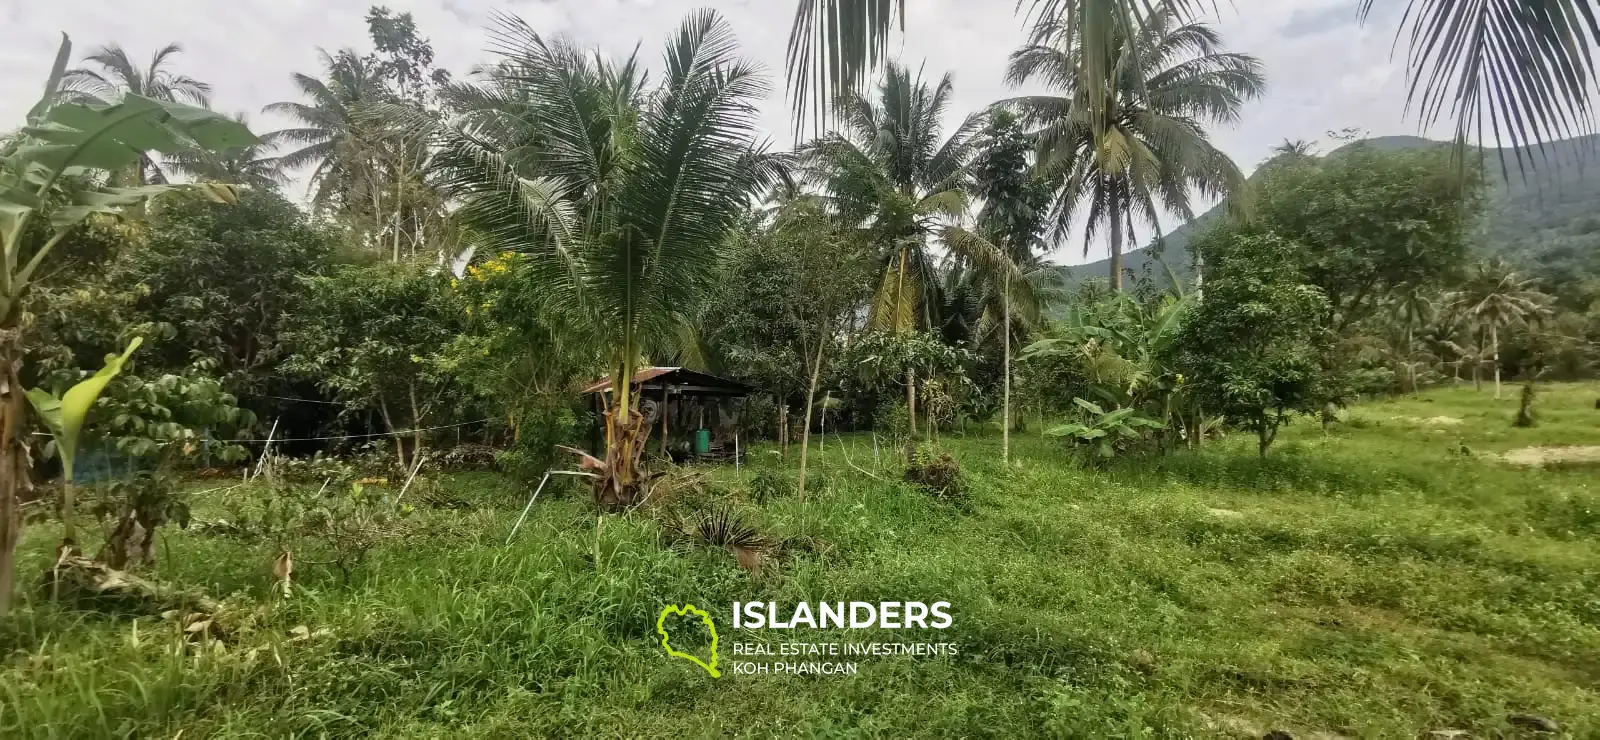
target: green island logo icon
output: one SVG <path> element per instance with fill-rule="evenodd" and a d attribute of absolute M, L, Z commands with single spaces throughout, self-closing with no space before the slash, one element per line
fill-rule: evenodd
<path fill-rule="evenodd" d="M 661 611 L 656 624 L 656 631 L 661 637 L 661 644 L 669 656 L 690 661 L 704 669 L 714 678 L 720 678 L 721 673 L 716 669 L 718 638 L 716 629 L 713 619 L 709 613 L 696 607 L 692 604 L 681 605 L 668 605 Z M 705 662 L 695 655 L 676 650 L 670 644 L 670 640 L 664 621 L 672 614 L 699 617 L 711 633 L 710 662 Z"/>

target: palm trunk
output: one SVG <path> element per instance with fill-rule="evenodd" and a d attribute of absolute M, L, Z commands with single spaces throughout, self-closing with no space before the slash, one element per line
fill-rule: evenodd
<path fill-rule="evenodd" d="M 824 325 L 819 332 L 817 349 L 813 360 L 806 401 L 798 483 L 798 496 L 803 502 L 806 491 L 809 437 L 814 411 L 815 390 L 819 382 L 820 368 L 823 358 L 825 346 L 826 326 Z"/>
<path fill-rule="evenodd" d="M 780 404 L 779 409 L 778 441 L 780 446 L 782 457 L 786 460 L 789 447 L 789 437 L 788 404 L 785 402 Z"/>
<path fill-rule="evenodd" d="M 632 397 L 633 358 L 632 343 L 627 341 L 628 350 L 622 353 L 625 358 L 613 380 L 616 403 L 605 415 L 606 443 L 604 474 L 596 481 L 594 491 L 596 503 L 607 508 L 618 509 L 635 504 L 640 485 L 639 464 L 650 434 L 650 426 L 642 415 L 635 409 Z"/>
<path fill-rule="evenodd" d="M 1501 374 L 1500 359 L 1498 351 L 1497 326 L 1495 323 L 1491 323 L 1489 327 L 1490 331 L 1495 393 L 1494 396 L 1495 400 L 1500 400 L 1501 396 Z"/>
<path fill-rule="evenodd" d="M 1121 208 L 1113 206 L 1110 222 L 1110 256 L 1109 260 L 1110 282 L 1112 289 L 1117 292 L 1122 292 L 1122 248 L 1123 237 Z"/>
<path fill-rule="evenodd" d="M 1011 376 L 1010 367 L 1011 357 L 1010 353 L 1011 349 L 1009 305 L 1009 271 L 1006 271 L 1003 281 L 1003 371 L 1002 458 L 1003 464 L 1009 465 L 1009 441 L 1011 421 L 1010 406 Z"/>
<path fill-rule="evenodd" d="M 1415 365 L 1408 359 L 1412 355 L 1414 338 L 1412 327 L 1408 321 L 1406 332 L 1406 355 L 1407 369 L 1411 387 L 1411 391 L 1414 395 L 1418 392 Z"/>

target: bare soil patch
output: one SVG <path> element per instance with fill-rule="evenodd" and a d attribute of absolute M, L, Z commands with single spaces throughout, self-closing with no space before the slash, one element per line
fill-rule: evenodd
<path fill-rule="evenodd" d="M 1542 467 L 1553 464 L 1600 464 L 1600 446 L 1531 446 L 1509 451 L 1500 457 L 1511 464 L 1535 467 Z"/>

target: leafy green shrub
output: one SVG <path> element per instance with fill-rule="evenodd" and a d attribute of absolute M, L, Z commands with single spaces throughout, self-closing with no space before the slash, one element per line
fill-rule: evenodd
<path fill-rule="evenodd" d="M 1098 405 L 1080 398 L 1074 398 L 1074 403 L 1087 413 L 1086 421 L 1066 424 L 1047 430 L 1046 435 L 1071 439 L 1077 446 L 1091 448 L 1100 459 L 1111 459 L 1144 437 L 1144 430 L 1155 430 L 1165 428 L 1163 423 L 1139 415 L 1133 407 L 1106 411 Z"/>
<path fill-rule="evenodd" d="M 331 555 L 333 564 L 339 568 L 345 581 L 349 582 L 353 569 L 360 565 L 369 551 L 384 541 L 405 536 L 411 531 L 409 518 L 414 508 L 409 504 L 397 506 L 387 495 L 356 482 L 346 489 L 340 489 L 301 502 L 305 507 L 299 512 L 298 533 L 308 538 Z"/>
<path fill-rule="evenodd" d="M 938 499 L 949 500 L 965 497 L 966 491 L 966 481 L 958 463 L 952 455 L 925 442 L 916 447 L 912 453 L 904 474 L 904 479 Z"/>
<path fill-rule="evenodd" d="M 896 438 L 903 438 L 909 436 L 909 417 L 907 405 L 903 401 L 897 400 L 892 402 L 880 404 L 876 410 L 873 421 L 875 429 Z"/>

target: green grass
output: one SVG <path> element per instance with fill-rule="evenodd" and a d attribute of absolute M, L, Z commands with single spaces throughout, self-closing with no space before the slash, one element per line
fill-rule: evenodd
<path fill-rule="evenodd" d="M 739 495 L 753 471 L 712 470 L 715 480 L 765 533 L 805 544 L 784 562 L 753 576 L 719 550 L 664 550 L 653 519 L 606 517 L 603 527 L 575 489 L 541 500 L 511 547 L 503 544 L 528 490 L 491 474 L 454 475 L 446 485 L 475 505 L 467 511 L 422 510 L 425 533 L 379 548 L 347 584 L 334 568 L 302 564 L 299 593 L 284 603 L 271 598 L 271 549 L 227 539 L 172 531 L 155 576 L 265 606 L 257 625 L 224 651 L 177 650 L 170 624 L 72 611 L 30 600 L 0 630 L 0 737 L 542 737 L 901 736 L 1214 737 L 1284 728 L 1297 736 L 1417 737 L 1431 730 L 1464 729 L 1476 737 L 1517 736 L 1507 715 L 1531 712 L 1558 720 L 1568 738 L 1600 737 L 1600 497 L 1593 469 L 1516 469 L 1494 456 L 1528 445 L 1600 445 L 1599 385 L 1546 386 L 1537 428 L 1514 429 L 1515 386 L 1497 403 L 1487 390 L 1455 389 L 1359 406 L 1328 435 L 1309 421 L 1287 428 L 1267 461 L 1255 458 L 1253 437 L 1238 434 L 1196 453 L 1121 462 L 1103 471 L 1075 467 L 1055 443 L 1027 434 L 1013 440 L 1015 469 L 1004 470 L 994 435 L 944 440 L 968 472 L 972 496 L 965 505 L 940 504 L 897 482 L 872 480 L 845 465 L 833 440 L 819 459 L 820 492 L 756 505 Z M 856 677 L 709 676 L 660 650 L 653 625 L 665 603 L 705 605 L 718 619 L 725 662 L 735 640 L 937 640 L 961 646 L 955 658 L 865 658 Z M 728 621 L 731 601 L 950 600 L 956 623 L 941 634 L 741 634 Z M 55 532 L 43 525 L 27 533 L 19 579 L 43 571 Z M 849 439 L 855 464 L 872 468 L 871 437 Z M 299 625 L 328 632 L 308 640 L 288 639 Z"/>

